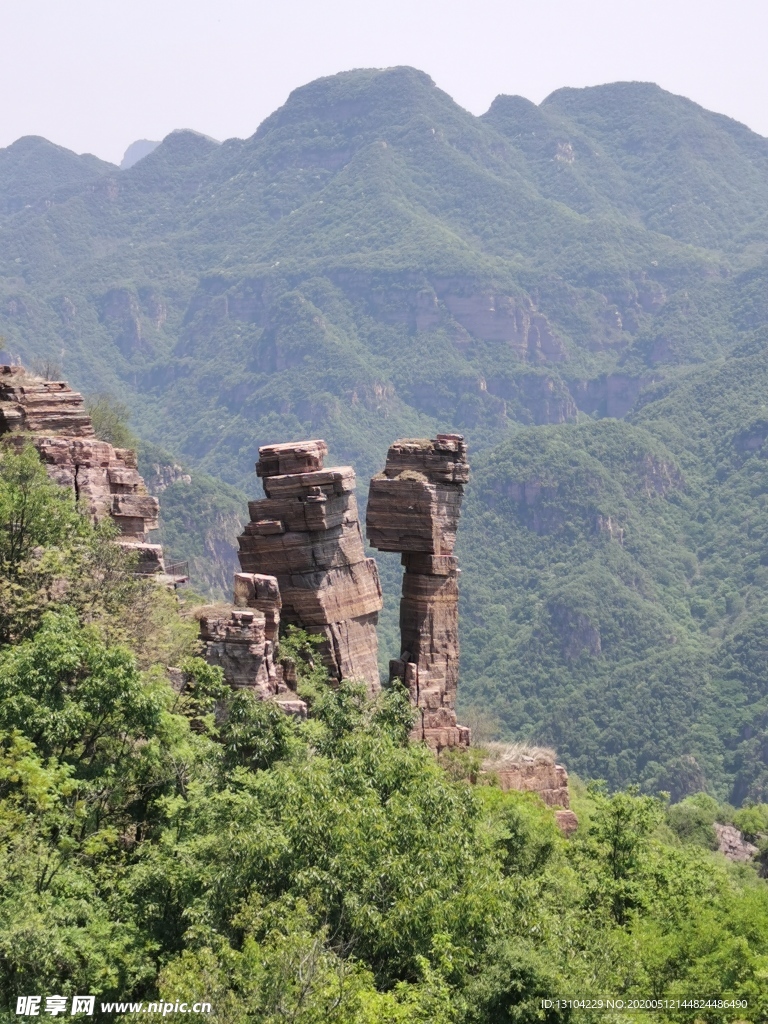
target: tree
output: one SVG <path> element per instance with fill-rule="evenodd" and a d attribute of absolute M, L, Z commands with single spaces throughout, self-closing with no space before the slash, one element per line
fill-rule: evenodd
<path fill-rule="evenodd" d="M 20 452 L 6 446 L 0 449 L 0 573 L 4 577 L 12 576 L 37 548 L 56 546 L 87 534 L 88 524 L 78 510 L 70 493 L 49 479 L 36 451 L 31 445 L 25 445 Z"/>
<path fill-rule="evenodd" d="M 656 798 L 638 795 L 635 788 L 608 797 L 593 789 L 597 807 L 584 844 L 595 870 L 591 898 L 596 905 L 607 904 L 611 917 L 620 926 L 627 924 L 633 912 L 644 906 L 646 871 L 645 855 L 648 849 L 650 836 L 663 818 L 663 804 Z"/>

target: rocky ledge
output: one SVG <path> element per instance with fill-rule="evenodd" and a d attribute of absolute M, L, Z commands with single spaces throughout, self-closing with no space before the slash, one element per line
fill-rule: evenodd
<path fill-rule="evenodd" d="M 488 755 L 482 765 L 483 773 L 495 776 L 501 789 L 535 793 L 547 806 L 553 808 L 557 825 L 568 836 L 578 828 L 578 818 L 570 808 L 567 772 L 563 765 L 557 763 L 553 752 L 542 748 L 521 748 L 499 744 L 488 744 Z"/>
<path fill-rule="evenodd" d="M 107 442 L 97 439 L 82 396 L 62 381 L 47 381 L 29 374 L 23 367 L 3 365 L 0 369 L 0 435 L 4 442 L 20 447 L 29 442 L 36 448 L 51 478 L 71 491 L 77 502 L 97 521 L 110 516 L 119 530 L 118 543 L 137 556 L 137 572 L 144 574 L 165 574 L 162 546 L 148 542 L 147 534 L 158 527 L 159 502 L 150 495 L 137 469 L 136 455 L 132 450 L 115 448 Z"/>

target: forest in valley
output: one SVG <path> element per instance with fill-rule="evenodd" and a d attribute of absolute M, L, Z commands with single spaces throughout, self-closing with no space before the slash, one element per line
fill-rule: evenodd
<path fill-rule="evenodd" d="M 199 592 L 227 597 L 248 497 L 259 496 L 253 468 L 261 444 L 322 436 L 331 448 L 329 463 L 352 464 L 358 475 L 360 504 L 393 439 L 455 431 L 467 437 L 473 472 L 458 542 L 462 576 L 462 713 L 497 739 L 548 744 L 580 775 L 682 798 L 702 790 L 736 805 L 768 799 L 765 511 L 768 142 L 742 125 L 645 82 L 558 90 L 538 106 L 520 97 L 499 96 L 480 118 L 466 112 L 415 68 L 341 73 L 301 87 L 248 138 L 216 142 L 190 131 L 175 132 L 127 170 L 29 136 L 0 151 L 0 333 L 5 360 L 56 371 L 95 403 L 122 402 L 138 440 L 142 474 L 162 502 L 161 539 L 173 560 L 188 560 Z M 397 651 L 398 565 L 386 556 L 379 559 L 386 597 L 380 625 L 382 672 Z"/>

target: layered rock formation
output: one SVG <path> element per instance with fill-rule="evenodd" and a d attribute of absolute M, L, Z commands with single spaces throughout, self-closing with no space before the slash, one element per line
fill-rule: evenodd
<path fill-rule="evenodd" d="M 536 793 L 547 806 L 569 809 L 568 775 L 564 767 L 556 763 L 553 757 L 540 754 L 530 756 L 522 754 L 490 763 L 491 768 L 497 776 L 502 790 L 515 790 Z"/>
<path fill-rule="evenodd" d="M 371 695 L 379 691 L 376 624 L 382 604 L 381 589 L 375 561 L 365 557 L 354 492 L 356 475 L 351 467 L 322 468 L 327 447 L 323 440 L 260 447 L 256 473 L 262 478 L 266 497 L 249 503 L 250 521 L 239 539 L 239 557 L 243 573 L 268 573 L 276 577 L 282 602 L 282 616 L 287 622 L 324 637 L 321 653 L 332 677 L 364 680 Z"/>
<path fill-rule="evenodd" d="M 261 699 L 275 699 L 286 712 L 306 717 L 306 704 L 297 697 L 295 671 L 290 661 L 277 662 L 276 655 L 280 621 L 281 599 L 277 579 L 263 574 L 237 573 L 234 578 L 234 607 L 225 611 L 218 609 L 203 613 L 200 619 L 200 634 L 205 660 L 222 669 L 226 682 L 234 689 L 248 689 Z"/>
<path fill-rule="evenodd" d="M 135 453 L 127 449 L 118 449 L 96 437 L 82 397 L 63 381 L 47 381 L 29 375 L 21 366 L 0 366 L 0 433 L 6 441 L 20 445 L 28 441 L 36 447 L 51 479 L 71 490 L 75 498 L 96 521 L 111 516 L 120 532 L 117 542 L 138 556 L 137 571 L 141 573 L 164 573 L 162 547 L 148 542 L 147 533 L 158 526 L 159 502 L 150 496 L 138 471 Z"/>
<path fill-rule="evenodd" d="M 526 748 L 512 747 L 490 742 L 487 746 L 488 755 L 482 764 L 483 774 L 495 776 L 499 786 L 504 791 L 534 792 L 548 807 L 553 809 L 558 827 L 567 835 L 571 835 L 578 828 L 578 818 L 570 808 L 567 770 L 562 765 L 556 762 L 554 753 L 542 748 Z"/>
<path fill-rule="evenodd" d="M 467 447 L 460 435 L 443 434 L 432 440 L 399 440 L 390 447 L 384 471 L 371 480 L 367 510 L 367 532 L 369 543 L 378 550 L 400 552 L 405 570 L 400 610 L 401 656 L 390 663 L 390 675 L 403 680 L 419 713 L 412 738 L 423 740 L 435 749 L 469 745 L 469 729 L 458 725 L 455 710 L 459 660 L 458 617 L 458 563 L 453 554 L 464 486 L 468 479 Z"/>

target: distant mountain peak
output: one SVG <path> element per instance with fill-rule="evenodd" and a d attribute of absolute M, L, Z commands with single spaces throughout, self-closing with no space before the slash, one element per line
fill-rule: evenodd
<path fill-rule="evenodd" d="M 154 141 L 144 139 L 135 141 L 129 145 L 125 152 L 120 165 L 120 170 L 126 170 L 148 155 L 160 145 L 160 141 Z"/>
<path fill-rule="evenodd" d="M 121 170 L 127 170 L 160 148 L 162 153 L 206 153 L 211 149 L 220 145 L 219 141 L 203 133 L 190 129 L 174 129 L 161 141 L 139 140 L 129 146 L 120 165 Z"/>
<path fill-rule="evenodd" d="M 430 76 L 424 72 L 410 66 L 396 66 L 387 68 L 369 68 L 355 69 L 316 79 L 292 91 L 283 105 L 266 119 L 259 127 L 255 137 L 262 138 L 276 128 L 288 127 L 295 128 L 311 120 L 327 125 L 331 124 L 342 127 L 361 118 L 370 121 L 379 120 L 382 124 L 399 123 L 404 113 L 409 113 L 439 94 L 452 105 L 452 100 L 439 90 Z"/>
<path fill-rule="evenodd" d="M 222 143 L 218 140 L 204 133 L 188 128 L 184 128 L 182 129 L 174 129 L 163 141 L 171 137 L 179 136 L 183 135 L 188 136 L 194 136 L 200 139 L 218 146 Z"/>

